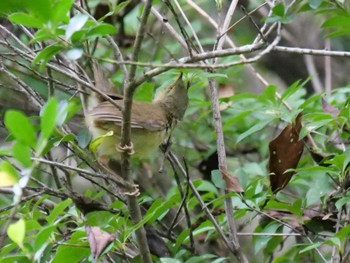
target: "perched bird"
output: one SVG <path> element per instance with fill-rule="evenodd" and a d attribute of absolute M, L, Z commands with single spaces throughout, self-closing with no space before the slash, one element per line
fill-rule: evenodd
<path fill-rule="evenodd" d="M 133 144 L 133 149 L 136 156 L 142 159 L 147 158 L 151 152 L 158 148 L 162 143 L 170 134 L 172 130 L 183 117 L 188 104 L 188 97 L 187 93 L 188 87 L 182 80 L 182 73 L 180 73 L 176 80 L 164 90 L 158 94 L 152 102 L 142 102 L 134 101 L 132 106 L 131 119 L 131 140 Z M 118 147 L 120 143 L 122 119 L 122 114 L 121 110 L 124 104 L 122 97 L 115 97 L 111 96 L 119 107 L 117 107 L 108 101 L 104 101 L 100 96 L 94 93 L 88 103 L 89 107 L 86 117 L 86 123 L 92 134 L 93 140 L 99 140 L 100 141 L 96 147 L 96 154 L 103 163 L 110 160 L 119 160 L 120 154 Z M 94 69 L 96 87 L 106 91 L 106 87 L 99 87 L 103 81 L 105 86 L 109 85 L 103 77 L 101 72 L 95 64 Z"/>

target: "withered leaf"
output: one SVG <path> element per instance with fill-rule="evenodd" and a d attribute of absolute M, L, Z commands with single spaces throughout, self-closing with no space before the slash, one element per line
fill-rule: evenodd
<path fill-rule="evenodd" d="M 335 118 L 339 113 L 340 111 L 336 108 L 330 104 L 323 98 L 321 100 L 322 107 L 324 112 L 329 113 L 333 115 Z"/>
<path fill-rule="evenodd" d="M 232 192 L 244 192 L 244 191 L 240 185 L 240 183 L 238 177 L 235 176 L 225 169 L 220 169 L 222 175 L 224 180 L 225 180 L 227 189 Z"/>
<path fill-rule="evenodd" d="M 291 124 L 285 127 L 281 133 L 273 140 L 269 143 L 269 169 L 271 174 L 270 177 L 270 185 L 273 193 L 276 193 L 287 185 L 294 173 L 295 172 L 284 172 L 287 170 L 296 168 L 303 152 L 304 143 L 301 139 L 299 142 L 299 135 L 302 125 L 301 121 L 302 115 L 300 112 L 295 121 L 295 124 Z"/>
<path fill-rule="evenodd" d="M 116 237 L 114 234 L 112 234 L 102 231 L 99 227 L 95 226 L 94 227 L 86 226 L 85 227 L 91 251 L 92 254 L 94 259 L 97 260 L 97 259 L 103 251 Z"/>

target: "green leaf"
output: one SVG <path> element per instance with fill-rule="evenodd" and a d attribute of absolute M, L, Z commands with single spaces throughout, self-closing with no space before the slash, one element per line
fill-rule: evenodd
<path fill-rule="evenodd" d="M 10 110 L 6 112 L 5 117 L 5 125 L 6 127 L 9 131 L 15 138 L 17 140 L 24 144 L 34 148 L 36 143 L 36 138 L 34 128 L 33 126 L 27 117 L 22 113 L 18 111 L 14 110 Z"/>
<path fill-rule="evenodd" d="M 51 97 L 41 110 L 40 118 L 41 120 L 40 124 L 41 128 L 41 136 L 46 139 L 48 139 L 51 135 L 56 125 L 57 118 L 58 114 L 58 103 L 56 98 L 52 97 Z"/>
<path fill-rule="evenodd" d="M 23 243 L 25 235 L 25 222 L 23 218 L 22 218 L 15 223 L 13 223 L 8 226 L 7 233 L 10 239 L 14 242 L 20 247 L 23 247 Z"/>
<path fill-rule="evenodd" d="M 81 262 L 85 261 L 84 258 L 87 259 L 90 255 L 91 254 L 90 249 L 86 243 L 86 247 L 72 246 L 60 245 L 57 249 L 57 251 L 52 261 L 50 262 L 54 263 L 58 263 L 67 262 L 67 259 L 69 259 L 69 262 Z"/>
<path fill-rule="evenodd" d="M 280 3 L 276 4 L 272 9 L 272 13 L 277 16 L 282 17 L 284 17 L 285 13 L 285 9 L 284 4 Z"/>
<path fill-rule="evenodd" d="M 70 39 L 73 34 L 83 28 L 88 19 L 88 16 L 84 14 L 78 14 L 71 18 L 68 25 L 68 26 L 66 30 L 66 34 L 65 35 L 66 39 Z"/>
<path fill-rule="evenodd" d="M 22 165 L 26 167 L 30 167 L 32 165 L 30 147 L 18 141 L 13 145 L 12 151 L 13 153 L 13 157 L 15 157 L 17 161 L 21 162 Z"/>
<path fill-rule="evenodd" d="M 148 102 L 152 101 L 154 90 L 154 83 L 146 82 L 143 83 L 143 84 L 139 86 L 135 93 L 134 97 L 136 101 L 144 101 Z"/>
<path fill-rule="evenodd" d="M 50 226 L 41 227 L 41 228 L 38 234 L 36 234 L 34 246 L 36 252 L 37 251 L 41 250 L 43 246 L 44 246 L 50 242 L 50 238 L 52 234 L 56 229 L 56 226 L 52 225 L 48 225 Z"/>
<path fill-rule="evenodd" d="M 236 143 L 237 144 L 244 139 L 254 133 L 261 130 L 270 123 L 275 118 L 266 118 L 268 119 L 261 120 L 256 124 L 246 131 L 238 136 Z"/>
<path fill-rule="evenodd" d="M 75 115 L 81 108 L 81 103 L 76 100 L 70 100 L 66 109 L 67 111 L 67 115 L 64 121 L 64 123 L 65 123 Z M 59 120 L 58 125 L 62 125 L 63 123 L 62 124 Z M 59 107 L 60 109 L 60 106 Z"/>
<path fill-rule="evenodd" d="M 114 9 L 114 14 L 118 14 L 119 13 L 132 1 L 130 0 L 122 2 L 121 2 L 117 5 L 116 6 Z"/>
<path fill-rule="evenodd" d="M 19 24 L 27 27 L 36 28 L 41 28 L 42 26 L 42 22 L 36 18 L 29 14 L 25 13 L 14 13 L 9 16 L 9 20 L 14 23 L 17 24 Z"/>
<path fill-rule="evenodd" d="M 343 241 L 343 240 L 348 239 L 348 238 L 350 234 L 350 225 L 348 225 L 344 227 L 337 233 L 336 233 L 335 237 L 336 237 Z"/>
<path fill-rule="evenodd" d="M 107 35 L 111 35 L 116 33 L 116 28 L 110 24 L 104 23 L 102 24 L 97 25 L 89 30 L 88 29 L 87 36 L 88 37 L 92 38 L 99 37 Z"/>
<path fill-rule="evenodd" d="M 15 185 L 19 180 L 20 179 L 18 174 L 16 170 L 11 163 L 6 160 L 0 164 L 0 187 L 3 187 Z"/>
<path fill-rule="evenodd" d="M 73 2 L 73 0 L 61 0 L 59 1 L 53 2 L 54 4 L 52 10 L 53 8 L 53 11 L 51 17 L 51 21 L 52 21 L 57 24 L 62 23 L 68 23 L 69 19 L 69 12 L 72 6 Z"/>
<path fill-rule="evenodd" d="M 41 71 L 43 70 L 46 65 L 53 57 L 64 49 L 64 45 L 63 47 L 60 43 L 56 43 L 46 47 L 40 52 L 37 54 L 32 63 L 32 65 L 40 64 L 39 69 Z"/>
<path fill-rule="evenodd" d="M 86 128 L 84 129 L 79 130 L 78 135 L 77 133 L 77 138 L 78 144 L 81 148 L 85 149 L 89 144 L 91 140 L 92 135 L 91 135 L 90 131 Z M 95 150 L 97 146 L 89 146 Z"/>
<path fill-rule="evenodd" d="M 281 99 L 281 100 L 285 100 L 286 99 L 293 94 L 303 86 L 303 84 L 299 85 L 300 81 L 299 79 L 298 81 L 294 82 L 291 86 L 287 88 L 285 92 L 283 92 Z"/>
<path fill-rule="evenodd" d="M 226 187 L 226 183 L 224 179 L 223 180 L 223 176 L 220 171 L 221 170 L 212 170 L 211 173 L 211 179 L 214 184 L 217 188 L 224 189 L 228 188 Z"/>
<path fill-rule="evenodd" d="M 254 245 L 254 249 L 255 253 L 257 253 L 263 248 L 267 245 L 268 241 L 272 239 L 272 236 L 255 236 L 253 237 Z M 282 226 L 278 223 L 276 222 L 272 222 L 267 225 L 268 226 L 262 227 L 258 227 L 256 230 L 256 232 L 261 233 L 269 233 L 273 234 L 277 232 L 277 230 Z"/>
<path fill-rule="evenodd" d="M 105 137 L 109 137 L 114 135 L 114 132 L 112 131 L 108 131 L 107 133 L 94 139 L 90 144 L 89 146 L 89 150 L 92 152 L 95 152 L 104 139 Z"/>
<path fill-rule="evenodd" d="M 54 209 L 50 212 L 50 215 L 46 217 L 46 219 L 49 224 L 53 224 L 57 219 L 59 215 L 63 214 L 64 210 L 70 205 L 72 204 L 72 200 L 71 199 L 67 199 L 67 200 L 61 202 L 56 205 Z"/>
<path fill-rule="evenodd" d="M 213 193 L 216 195 L 218 195 L 218 190 L 211 182 L 204 180 L 198 179 L 200 180 L 195 180 L 194 183 L 196 182 L 196 189 L 199 191 L 203 191 Z M 197 184 L 199 182 L 201 183 L 199 183 L 197 187 Z"/>
<path fill-rule="evenodd" d="M 345 196 L 338 200 L 337 201 L 335 204 L 336 208 L 339 210 L 346 204 L 350 202 L 350 196 Z"/>
<path fill-rule="evenodd" d="M 315 243 L 314 243 L 305 247 L 304 249 L 300 250 L 299 254 L 300 253 L 304 253 L 306 252 L 314 249 L 317 248 L 322 245 L 322 242 L 317 242 Z"/>
<path fill-rule="evenodd" d="M 276 102 L 276 95 L 277 87 L 274 85 L 268 85 L 263 92 L 259 97 L 259 100 L 266 101 L 274 103 Z"/>

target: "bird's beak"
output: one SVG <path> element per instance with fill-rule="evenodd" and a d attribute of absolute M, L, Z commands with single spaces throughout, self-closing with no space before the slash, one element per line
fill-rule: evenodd
<path fill-rule="evenodd" d="M 170 90 L 174 88 L 182 78 L 183 74 L 184 73 L 180 72 L 177 78 L 173 83 L 168 86 L 168 90 Z"/>

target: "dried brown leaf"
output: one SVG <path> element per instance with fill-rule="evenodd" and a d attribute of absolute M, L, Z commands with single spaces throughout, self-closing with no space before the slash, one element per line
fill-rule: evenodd
<path fill-rule="evenodd" d="M 244 192 L 244 191 L 240 185 L 240 183 L 238 177 L 237 177 L 226 170 L 224 169 L 222 169 L 220 170 L 224 180 L 225 180 L 227 189 L 232 192 Z"/>
<path fill-rule="evenodd" d="M 295 124 L 291 124 L 285 127 L 283 131 L 273 140 L 269 143 L 269 151 L 270 155 L 269 159 L 270 181 L 270 185 L 273 192 L 276 193 L 287 185 L 294 173 L 295 172 L 285 172 L 286 170 L 291 169 L 295 169 L 297 166 L 302 154 L 304 146 L 304 143 L 301 139 L 299 142 L 299 135 L 302 125 L 301 121 L 302 117 L 301 112 L 296 119 Z"/>
<path fill-rule="evenodd" d="M 112 234 L 102 231 L 99 227 L 95 226 L 94 227 L 86 226 L 85 227 L 92 255 L 96 261 L 97 259 L 103 251 L 116 237 L 114 234 Z"/>
<path fill-rule="evenodd" d="M 335 118 L 339 113 L 340 111 L 336 108 L 330 104 L 323 98 L 321 100 L 322 107 L 324 112 L 329 113 L 333 115 Z"/>

